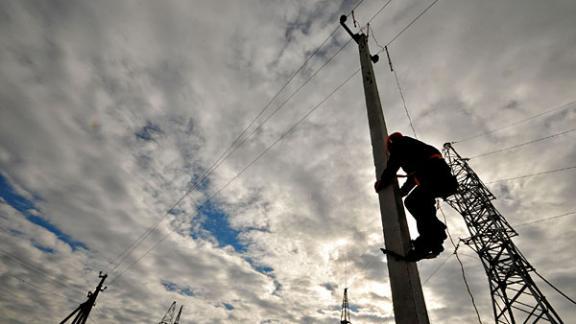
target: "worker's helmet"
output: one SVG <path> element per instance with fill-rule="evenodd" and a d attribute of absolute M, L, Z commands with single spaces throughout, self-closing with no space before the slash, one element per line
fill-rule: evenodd
<path fill-rule="evenodd" d="M 403 137 L 403 135 L 399 132 L 394 132 L 386 137 L 386 146 L 389 152 L 390 150 L 391 146 L 392 147 L 394 143 Z"/>

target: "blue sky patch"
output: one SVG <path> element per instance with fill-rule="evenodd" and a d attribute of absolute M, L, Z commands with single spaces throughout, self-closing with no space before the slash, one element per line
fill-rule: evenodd
<path fill-rule="evenodd" d="M 56 253 L 54 249 L 43 245 L 36 242 L 32 242 L 32 245 L 39 250 L 45 253 L 52 254 Z"/>
<path fill-rule="evenodd" d="M 64 232 L 41 216 L 33 214 L 36 209 L 34 202 L 19 194 L 5 177 L 0 173 L 0 195 L 6 202 L 8 204 L 23 215 L 28 221 L 45 229 L 52 233 L 59 239 L 69 245 L 74 251 L 80 248 L 88 250 L 87 246 L 82 242 L 75 240 L 69 235 Z M 54 253 L 53 249 L 49 252 L 47 247 L 40 248 L 35 245 L 36 247 L 45 252 L 49 253 Z"/>
<path fill-rule="evenodd" d="M 193 175 L 190 181 L 189 186 L 193 186 L 197 188 L 197 190 L 202 191 L 204 191 L 203 192 L 207 190 L 210 183 L 208 176 L 204 176 L 204 172 L 202 172 L 202 175 L 196 174 Z"/>
<path fill-rule="evenodd" d="M 190 297 L 195 295 L 193 290 L 191 288 L 187 287 L 182 287 L 173 282 L 163 280 L 161 283 L 167 291 L 174 292 L 175 292 L 181 295 Z"/>
<path fill-rule="evenodd" d="M 197 208 L 198 213 L 201 217 L 201 229 L 209 233 L 218 243 L 219 247 L 232 246 L 236 252 L 243 253 L 247 251 L 247 247 L 239 238 L 241 231 L 232 228 L 228 220 L 228 215 L 212 201 L 208 200 L 199 205 Z M 275 270 L 268 266 L 258 263 L 248 256 L 243 256 L 244 259 L 251 265 L 253 269 L 263 274 L 269 275 Z M 192 233 L 192 237 L 197 240 L 198 236 L 196 233 Z"/>
<path fill-rule="evenodd" d="M 135 136 L 139 139 L 146 141 L 153 141 L 156 134 L 161 134 L 162 132 L 161 128 L 157 125 L 149 121 L 148 120 L 147 124 L 140 129 L 135 133 Z"/>
<path fill-rule="evenodd" d="M 361 308 L 357 305 L 353 304 L 349 304 L 349 308 L 351 312 L 358 313 L 360 309 Z"/>
<path fill-rule="evenodd" d="M 247 256 L 245 256 L 244 259 L 245 260 L 252 266 L 252 268 L 261 273 L 267 275 L 271 275 L 274 270 L 274 269 L 270 267 L 259 263 L 255 261 L 251 258 Z"/>
<path fill-rule="evenodd" d="M 224 247 L 229 245 L 233 247 L 235 251 L 241 253 L 246 252 L 247 248 L 239 239 L 240 231 L 233 229 L 230 225 L 228 219 L 228 215 L 220 208 L 214 204 L 210 199 L 200 204 L 197 208 L 198 213 L 201 217 L 202 221 L 201 228 L 211 234 L 217 241 L 220 247 Z"/>

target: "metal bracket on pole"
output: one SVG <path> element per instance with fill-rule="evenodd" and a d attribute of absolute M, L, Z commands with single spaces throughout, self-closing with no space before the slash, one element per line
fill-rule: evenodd
<path fill-rule="evenodd" d="M 356 33 L 353 33 L 350 29 L 345 23 L 347 19 L 347 16 L 345 15 L 341 15 L 340 19 L 340 23 L 343 27 L 348 33 L 355 41 L 358 45 L 359 43 L 360 34 Z"/>
<path fill-rule="evenodd" d="M 341 25 L 353 39 L 357 44 L 361 44 L 359 43 L 361 37 L 366 37 L 368 36 L 362 33 L 353 33 L 351 29 L 345 24 L 347 19 L 347 15 L 341 15 L 340 18 L 340 23 Z M 371 59 L 373 63 L 377 63 L 379 61 L 379 57 L 376 53 L 376 55 L 371 55 L 370 58 Z"/>

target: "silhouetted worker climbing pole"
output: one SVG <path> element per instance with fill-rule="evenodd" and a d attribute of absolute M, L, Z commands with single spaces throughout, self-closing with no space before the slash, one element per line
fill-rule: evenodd
<path fill-rule="evenodd" d="M 387 260 L 394 312 L 396 322 L 402 324 L 423 324 L 429 322 L 416 263 L 404 261 L 388 256 Z M 387 162 L 385 146 L 385 140 L 387 132 L 373 70 L 372 61 L 377 62 L 378 56 L 370 56 L 366 34 L 361 33 L 355 34 L 345 24 L 346 16 L 341 16 L 340 23 L 357 43 L 359 47 L 361 65 L 373 153 L 376 170 L 376 176 L 379 177 L 386 168 Z M 391 186 L 388 186 L 379 192 L 379 198 L 384 237 L 386 247 L 403 255 L 409 251 L 410 243 L 410 237 L 397 182 L 394 178 Z"/>
<path fill-rule="evenodd" d="M 403 258 L 408 261 L 418 261 L 425 258 L 433 258 L 443 251 L 443 242 L 447 237 L 445 232 L 446 226 L 436 217 L 435 198 L 445 198 L 455 193 L 458 185 L 456 179 L 451 173 L 450 168 L 444 160 L 440 151 L 433 147 L 420 141 L 397 132 L 387 136 L 386 146 L 390 155 L 387 167 L 375 185 L 376 192 L 380 192 L 396 180 L 396 174 L 400 167 L 406 172 L 406 181 L 400 189 L 401 196 L 406 196 L 405 205 L 417 222 L 419 237 L 412 242 L 411 248 Z"/>

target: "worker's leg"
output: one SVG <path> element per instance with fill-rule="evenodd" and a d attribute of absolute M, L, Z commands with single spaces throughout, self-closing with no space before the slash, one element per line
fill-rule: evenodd
<path fill-rule="evenodd" d="M 426 186 L 417 186 L 405 200 L 406 207 L 415 219 L 417 224 L 417 228 L 420 236 L 415 241 L 415 249 L 424 251 L 441 250 L 442 243 L 446 238 L 445 229 L 445 225 L 437 219 L 436 215 L 435 200 L 435 196 Z"/>

